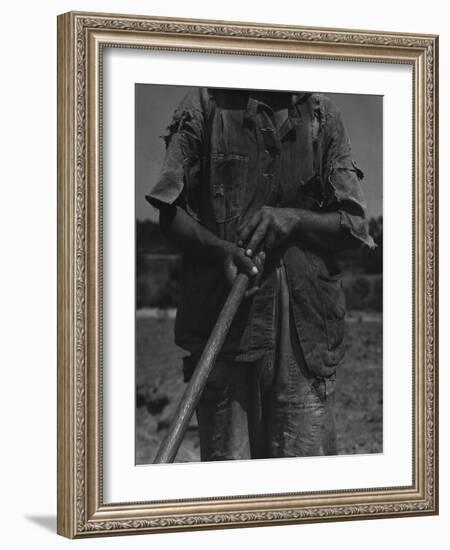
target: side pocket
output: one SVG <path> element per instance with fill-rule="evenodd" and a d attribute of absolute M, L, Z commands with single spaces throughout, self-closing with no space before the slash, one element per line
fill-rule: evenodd
<path fill-rule="evenodd" d="M 337 365 L 344 358 L 344 342 L 346 330 L 346 324 L 345 315 L 346 311 L 345 296 L 342 284 L 342 279 L 340 275 L 332 276 L 327 276 L 319 275 L 318 278 L 322 296 L 323 311 L 327 345 L 327 351 L 324 357 L 324 362 L 329 366 Z"/>
<path fill-rule="evenodd" d="M 344 319 L 326 319 L 327 339 L 328 349 L 332 350 L 336 348 L 340 345 L 343 340 L 345 336 L 345 324 Z"/>

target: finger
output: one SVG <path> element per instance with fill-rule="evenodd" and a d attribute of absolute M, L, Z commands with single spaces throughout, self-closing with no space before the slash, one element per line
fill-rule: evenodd
<path fill-rule="evenodd" d="M 262 250 L 252 258 L 253 264 L 257 267 L 259 272 L 262 273 L 264 267 L 265 259 L 265 254 Z"/>
<path fill-rule="evenodd" d="M 259 271 L 257 267 L 251 259 L 247 257 L 243 254 L 241 254 L 236 257 L 235 262 L 236 266 L 239 271 L 247 274 L 248 276 L 253 277 L 257 275 Z"/>
<path fill-rule="evenodd" d="M 261 216 L 261 211 L 257 211 L 252 217 L 249 221 L 245 223 L 240 226 L 237 233 L 238 235 L 238 245 L 241 246 L 246 242 L 248 238 L 260 222 Z"/>
<path fill-rule="evenodd" d="M 265 258 L 265 254 L 262 250 L 254 257 L 253 261 L 259 272 L 255 277 L 254 280 L 254 285 L 255 287 L 259 287 L 262 277 L 264 268 Z"/>
<path fill-rule="evenodd" d="M 266 255 L 265 255 L 264 251 L 260 251 L 253 259 L 253 261 L 259 272 L 254 278 L 254 281 L 252 287 L 246 291 L 245 296 L 247 298 L 249 298 L 256 294 L 260 289 L 260 285 L 263 273 L 264 266 L 265 260 Z"/>
<path fill-rule="evenodd" d="M 257 266 L 260 270 L 261 272 L 263 268 L 265 263 L 266 255 L 264 251 L 260 251 L 255 257 L 253 261 Z"/>
<path fill-rule="evenodd" d="M 252 288 L 245 293 L 245 298 L 249 298 L 255 295 L 260 289 L 260 287 L 258 286 L 252 286 Z"/>
<path fill-rule="evenodd" d="M 276 241 L 275 232 L 273 231 L 268 231 L 266 235 L 265 243 L 265 247 L 267 250 L 271 250 L 275 245 Z"/>
<path fill-rule="evenodd" d="M 264 240 L 270 223 L 266 220 L 261 222 L 256 228 L 253 233 L 247 245 L 246 250 L 246 256 L 252 256 L 254 252 L 261 244 Z"/>

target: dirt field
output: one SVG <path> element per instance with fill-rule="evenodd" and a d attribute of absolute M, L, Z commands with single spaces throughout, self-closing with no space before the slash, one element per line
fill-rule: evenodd
<path fill-rule="evenodd" d="M 338 454 L 378 453 L 382 451 L 382 326 L 380 314 L 349 313 L 348 317 L 347 348 L 347 360 L 337 374 L 337 416 Z M 150 464 L 166 431 L 175 408 L 185 387 L 182 377 L 181 362 L 182 353 L 173 343 L 173 319 L 164 316 L 157 318 L 137 317 L 136 328 L 136 464 Z M 199 461 L 199 446 L 195 414 L 177 457 L 177 462 Z"/>

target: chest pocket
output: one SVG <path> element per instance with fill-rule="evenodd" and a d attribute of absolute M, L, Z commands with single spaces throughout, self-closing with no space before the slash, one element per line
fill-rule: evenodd
<path fill-rule="evenodd" d="M 215 221 L 220 224 L 226 223 L 239 217 L 241 213 L 243 199 L 247 182 L 249 161 L 248 156 L 235 153 L 213 153 L 211 156 L 211 163 L 210 165 L 212 205 Z"/>

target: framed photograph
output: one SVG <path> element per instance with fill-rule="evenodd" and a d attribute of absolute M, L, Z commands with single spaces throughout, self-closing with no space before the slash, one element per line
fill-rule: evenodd
<path fill-rule="evenodd" d="M 58 16 L 58 533 L 69 538 L 434 514 L 438 513 L 437 213 L 438 37 L 429 35 L 73 12 Z"/>

